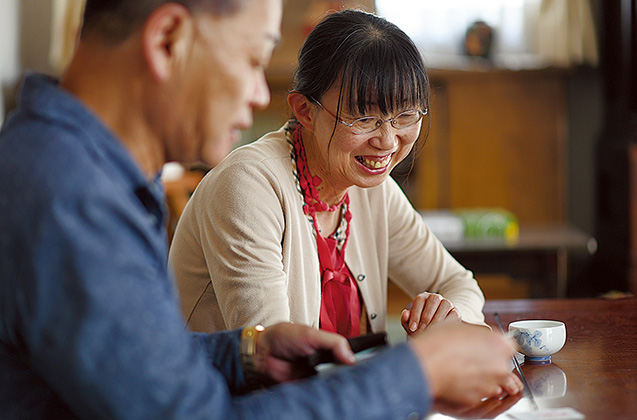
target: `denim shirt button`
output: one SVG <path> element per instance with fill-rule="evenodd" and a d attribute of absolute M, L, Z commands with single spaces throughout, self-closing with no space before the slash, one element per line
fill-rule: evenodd
<path fill-rule="evenodd" d="M 419 414 L 415 412 L 413 412 L 408 416 L 407 420 L 419 420 L 420 418 Z"/>
<path fill-rule="evenodd" d="M 365 276 L 364 274 L 360 274 L 357 276 L 357 280 L 360 282 L 361 282 L 365 280 Z"/>
<path fill-rule="evenodd" d="M 377 318 L 378 315 L 376 313 L 372 313 L 370 316 L 373 321 L 375 318 Z"/>

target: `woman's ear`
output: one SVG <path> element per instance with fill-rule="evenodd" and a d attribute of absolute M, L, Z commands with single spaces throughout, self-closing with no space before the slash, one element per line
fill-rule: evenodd
<path fill-rule="evenodd" d="M 177 3 L 166 3 L 155 10 L 147 19 L 142 30 L 142 45 L 143 55 L 153 79 L 159 82 L 164 81 L 171 77 L 175 68 L 185 67 L 183 61 L 187 59 L 187 52 L 189 48 L 189 44 L 192 40 L 193 23 L 191 14 L 185 7 Z"/>
<path fill-rule="evenodd" d="M 293 91 L 288 94 L 287 100 L 290 107 L 297 120 L 302 124 L 304 128 L 312 132 L 314 131 L 314 120 L 313 105 L 309 99 L 304 95 L 296 91 Z"/>

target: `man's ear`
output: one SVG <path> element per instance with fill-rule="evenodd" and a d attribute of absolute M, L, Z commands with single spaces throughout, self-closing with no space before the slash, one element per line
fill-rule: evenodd
<path fill-rule="evenodd" d="M 193 24 L 192 15 L 185 7 L 177 3 L 166 3 L 153 11 L 146 21 L 142 30 L 142 46 L 144 58 L 152 77 L 157 81 L 164 81 L 169 78 L 174 70 L 181 60 L 185 60 L 189 49 L 189 45 L 192 40 Z"/>
<path fill-rule="evenodd" d="M 311 132 L 314 132 L 314 116 L 312 103 L 306 96 L 296 91 L 293 91 L 288 94 L 287 100 L 290 107 L 296 118 L 303 126 L 305 128 Z"/>

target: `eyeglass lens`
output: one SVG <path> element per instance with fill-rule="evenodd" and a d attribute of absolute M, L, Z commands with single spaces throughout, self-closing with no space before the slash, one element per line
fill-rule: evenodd
<path fill-rule="evenodd" d="M 419 122 L 424 114 L 424 113 L 417 110 L 409 110 L 411 111 L 406 111 L 389 120 L 384 120 L 379 117 L 362 117 L 352 122 L 351 128 L 354 133 L 365 134 L 374 131 L 380 128 L 385 121 L 390 122 L 393 127 L 397 129 L 407 128 Z"/>

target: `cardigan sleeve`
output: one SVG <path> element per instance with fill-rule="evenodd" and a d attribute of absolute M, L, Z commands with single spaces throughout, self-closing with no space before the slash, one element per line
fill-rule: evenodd
<path fill-rule="evenodd" d="M 455 305 L 464 321 L 477 324 L 484 324 L 484 316 L 482 312 L 484 304 L 484 296 L 472 273 L 455 260 L 425 224 L 420 215 L 413 207 L 396 182 L 390 178 L 386 183 L 388 225 L 389 231 L 389 278 L 412 297 L 424 291 L 438 293 L 450 300 Z"/>
<path fill-rule="evenodd" d="M 194 210 L 201 248 L 203 252 L 206 266 L 225 326 L 230 329 L 262 323 L 268 325 L 290 319 L 287 289 L 287 278 L 282 261 L 282 239 L 285 223 L 279 191 L 275 177 L 267 171 L 267 167 L 254 160 L 245 160 L 221 167 L 205 178 L 196 193 Z"/>

